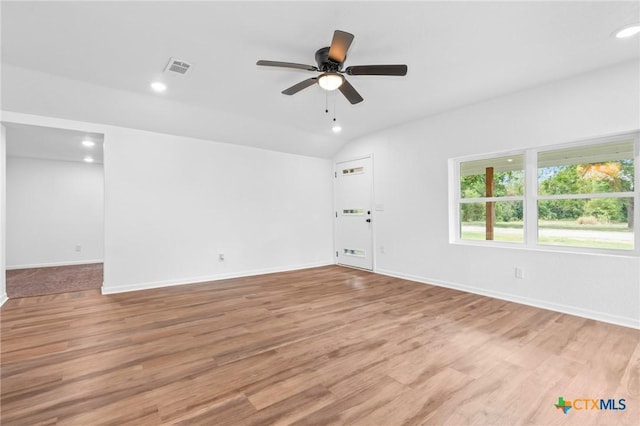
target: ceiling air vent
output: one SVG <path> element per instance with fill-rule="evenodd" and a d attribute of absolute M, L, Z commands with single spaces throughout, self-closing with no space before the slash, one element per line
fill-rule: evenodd
<path fill-rule="evenodd" d="M 171 72 L 176 73 L 181 75 L 185 75 L 190 69 L 192 65 L 185 61 L 173 58 L 170 58 L 169 62 L 165 68 L 164 72 Z"/>

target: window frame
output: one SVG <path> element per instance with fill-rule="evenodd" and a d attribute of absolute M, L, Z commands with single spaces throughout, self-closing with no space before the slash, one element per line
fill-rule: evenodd
<path fill-rule="evenodd" d="M 640 190 L 640 132 L 635 131 L 615 134 L 608 136 L 526 149 L 495 152 L 454 158 L 449 160 L 450 196 L 449 209 L 450 213 L 449 242 L 454 244 L 474 246 L 537 250 L 544 251 L 598 254 L 639 257 L 640 253 Z M 538 242 L 538 201 L 561 199 L 627 198 L 632 197 L 634 201 L 634 246 L 633 250 L 589 247 L 583 247 L 543 244 Z M 630 192 L 539 195 L 538 180 L 538 153 L 562 149 L 586 147 L 592 145 L 604 144 L 632 139 L 634 147 L 634 190 Z M 524 155 L 524 176 L 525 182 L 524 195 L 520 196 L 462 198 L 460 185 L 461 177 L 460 171 L 461 163 L 516 155 Z M 470 240 L 461 238 L 461 205 L 465 203 L 495 202 L 498 201 L 523 201 L 523 242 L 510 242 L 491 240 Z"/>
<path fill-rule="evenodd" d="M 502 246 L 511 247 L 524 244 L 527 240 L 526 219 L 527 210 L 526 205 L 526 195 L 528 190 L 526 164 L 527 158 L 524 150 L 511 151 L 496 153 L 489 155 L 483 155 L 467 157 L 457 160 L 455 169 L 456 177 L 456 195 L 455 219 L 456 223 L 455 230 L 455 238 L 460 242 L 467 244 L 472 244 L 476 243 L 482 245 L 487 243 Z M 465 162 L 504 157 L 510 156 L 523 156 L 525 163 L 524 170 L 525 186 L 523 195 L 515 196 L 503 196 L 481 197 L 465 198 L 461 196 L 460 179 L 461 181 L 460 168 L 460 164 Z M 461 234 L 462 229 L 460 217 L 461 207 L 462 204 L 482 203 L 493 202 L 508 202 L 511 201 L 521 201 L 523 204 L 523 242 L 512 242 L 493 240 L 476 240 L 462 239 Z"/>

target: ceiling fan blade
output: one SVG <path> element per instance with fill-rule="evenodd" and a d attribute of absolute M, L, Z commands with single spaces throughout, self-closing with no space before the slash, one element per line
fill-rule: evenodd
<path fill-rule="evenodd" d="M 278 67 L 298 69 L 310 71 L 317 71 L 318 69 L 317 67 L 309 65 L 295 63 L 275 61 L 259 60 L 255 65 L 265 66 Z"/>
<path fill-rule="evenodd" d="M 407 65 L 365 65 L 361 66 L 350 66 L 346 68 L 344 72 L 349 75 L 369 75 L 392 76 L 405 76 L 408 70 Z"/>
<path fill-rule="evenodd" d="M 333 37 L 329 51 L 328 56 L 331 61 L 342 64 L 345 60 L 347 52 L 354 38 L 354 35 L 340 30 L 336 30 Z"/>
<path fill-rule="evenodd" d="M 365 100 L 361 96 L 351 84 L 345 79 L 339 89 L 341 92 L 347 99 L 351 104 L 356 104 Z"/>
<path fill-rule="evenodd" d="M 313 77 L 296 84 L 282 91 L 283 94 L 288 95 L 293 95 L 302 90 L 316 83 L 317 79 L 316 77 Z"/>

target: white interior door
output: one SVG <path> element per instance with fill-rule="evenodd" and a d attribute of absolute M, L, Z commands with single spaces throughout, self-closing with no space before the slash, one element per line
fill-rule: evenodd
<path fill-rule="evenodd" d="M 338 264 L 373 270 L 372 194 L 373 186 L 372 159 L 370 157 L 361 159 L 337 163 L 335 170 L 335 210 L 336 230 L 335 247 Z"/>

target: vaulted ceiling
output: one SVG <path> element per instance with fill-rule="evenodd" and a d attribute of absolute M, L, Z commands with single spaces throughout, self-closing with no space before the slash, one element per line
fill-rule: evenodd
<path fill-rule="evenodd" d="M 145 129 L 322 157 L 331 157 L 346 141 L 418 118 L 640 57 L 640 39 L 617 40 L 612 34 L 623 26 L 640 20 L 638 1 L 530 2 L 244 2 L 145 2 L 2 2 L 2 109 Z M 345 65 L 400 63 L 410 67 L 406 77 L 353 76 L 348 78 L 366 100 L 352 106 L 337 92 L 327 93 L 315 85 L 291 97 L 279 93 L 284 89 L 315 74 L 304 71 L 256 67 L 258 59 L 314 64 L 314 51 L 328 45 L 336 28 L 356 35 Z M 168 76 L 162 72 L 170 56 L 188 61 L 194 66 L 186 76 Z M 149 82 L 163 78 L 169 87 L 163 95 L 151 92 Z M 333 114 L 344 129 L 339 135 L 331 132 Z"/>

